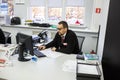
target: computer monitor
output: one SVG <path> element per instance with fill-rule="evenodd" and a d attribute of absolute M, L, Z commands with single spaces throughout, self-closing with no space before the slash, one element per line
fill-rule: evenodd
<path fill-rule="evenodd" d="M 24 53 L 26 52 L 33 56 L 34 54 L 33 49 L 33 45 L 32 36 L 21 33 L 17 33 L 16 37 L 16 41 L 19 46 L 18 51 L 19 55 L 18 60 L 21 61 L 29 61 L 30 59 L 25 58 L 25 54 Z"/>

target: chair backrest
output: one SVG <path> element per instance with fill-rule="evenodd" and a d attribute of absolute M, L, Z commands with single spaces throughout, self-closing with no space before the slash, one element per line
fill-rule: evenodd
<path fill-rule="evenodd" d="M 11 33 L 9 32 L 3 31 L 0 27 L 0 44 L 6 44 L 8 42 L 8 38 L 9 38 Z"/>
<path fill-rule="evenodd" d="M 5 38 L 5 43 L 8 43 L 8 40 L 11 34 L 10 32 L 3 31 Z"/>
<path fill-rule="evenodd" d="M 5 37 L 4 33 L 0 27 L 0 44 L 5 44 Z"/>
<path fill-rule="evenodd" d="M 82 46 L 85 39 L 85 37 L 83 36 L 77 36 L 78 41 L 79 45 L 79 50 L 80 50 L 79 54 L 82 54 Z"/>

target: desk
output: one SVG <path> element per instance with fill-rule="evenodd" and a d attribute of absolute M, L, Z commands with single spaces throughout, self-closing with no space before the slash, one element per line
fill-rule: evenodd
<path fill-rule="evenodd" d="M 17 55 L 13 56 L 13 61 L 12 59 L 13 65 L 13 66 L 0 67 L 0 78 L 4 78 L 8 80 L 76 80 L 76 65 L 75 68 L 73 71 L 65 70 L 64 71 L 64 67 L 63 67 L 65 63 L 70 61 L 74 61 L 76 62 L 75 65 L 77 64 L 76 55 L 72 54 L 68 55 L 70 54 L 65 54 L 57 52 L 54 52 L 49 49 L 45 49 L 47 50 L 40 51 L 44 53 L 44 54 L 51 54 L 49 53 L 56 54 L 60 54 L 60 56 L 56 57 L 51 57 L 48 55 L 48 57 L 38 58 L 38 61 L 36 62 L 31 61 L 25 62 L 20 62 L 17 60 L 18 56 Z M 101 78 L 102 76 L 101 80 L 104 80 L 102 74 Z M 74 65 L 73 63 L 72 67 Z"/>
<path fill-rule="evenodd" d="M 7 66 L 3 68 L 1 66 L 0 69 L 1 67 L 0 74 L 0 78 L 4 78 L 10 80 L 76 80 L 76 72 L 70 72 L 64 71 L 62 70 L 64 62 L 68 60 L 74 60 L 76 59 L 76 55 L 70 54 L 72 55 L 63 54 L 65 55 L 60 56 L 56 58 L 52 58 L 48 57 L 38 58 L 38 61 L 36 62 L 29 61 L 27 62 L 19 62 L 18 60 L 14 60 L 13 62 L 13 66 L 11 67 Z M 42 52 L 48 52 L 47 49 Z M 56 52 L 52 52 L 55 53 L 56 55 Z"/>

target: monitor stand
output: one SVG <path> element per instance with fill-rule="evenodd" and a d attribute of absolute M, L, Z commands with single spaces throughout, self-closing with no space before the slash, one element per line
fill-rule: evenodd
<path fill-rule="evenodd" d="M 30 61 L 31 59 L 24 58 L 24 47 L 22 43 L 20 46 L 19 44 L 19 47 L 18 51 L 19 55 L 18 60 L 22 62 Z"/>
<path fill-rule="evenodd" d="M 24 62 L 32 60 L 30 59 L 22 58 L 18 58 L 19 61 Z"/>

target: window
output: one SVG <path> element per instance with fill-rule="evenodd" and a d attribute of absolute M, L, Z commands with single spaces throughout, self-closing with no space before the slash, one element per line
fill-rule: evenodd
<path fill-rule="evenodd" d="M 30 18 L 36 22 L 44 22 L 45 20 L 45 0 L 30 0 L 30 13 L 29 11 L 30 15 Z"/>
<path fill-rule="evenodd" d="M 48 21 L 51 21 L 49 22 L 54 21 L 57 22 L 55 21 L 60 21 L 62 17 L 62 8 L 49 8 L 48 11 Z"/>
<path fill-rule="evenodd" d="M 65 20 L 70 24 L 77 24 L 75 25 L 79 24 L 77 25 L 84 24 L 84 17 L 85 13 L 84 0 L 69 0 L 71 1 L 67 0 L 66 1 L 66 9 L 65 13 L 66 11 L 66 16 Z"/>
<path fill-rule="evenodd" d="M 45 7 L 31 7 L 31 11 L 32 15 L 31 13 L 31 18 L 36 22 L 44 22 L 45 20 Z"/>
<path fill-rule="evenodd" d="M 30 0 L 30 12 L 27 13 L 30 13 L 30 18 L 34 20 L 40 21 L 41 22 L 45 22 L 56 23 L 56 24 L 61 20 L 65 20 L 69 23 L 67 24 L 80 25 L 84 25 L 84 20 L 85 12 L 84 1 L 86 0 Z"/>
<path fill-rule="evenodd" d="M 48 22 L 59 22 L 62 18 L 62 0 L 48 0 Z"/>
<path fill-rule="evenodd" d="M 77 24 L 75 25 L 79 24 L 77 25 L 82 24 L 80 25 L 84 24 L 84 7 L 66 7 L 66 21 L 70 24 Z"/>

